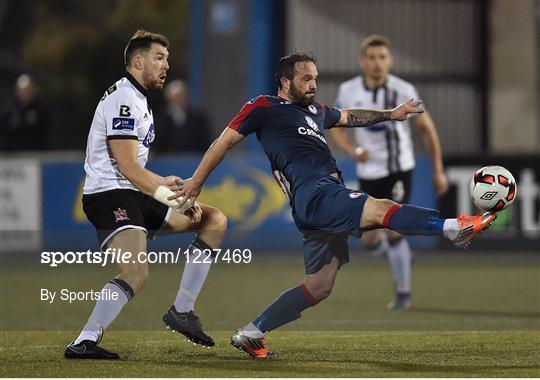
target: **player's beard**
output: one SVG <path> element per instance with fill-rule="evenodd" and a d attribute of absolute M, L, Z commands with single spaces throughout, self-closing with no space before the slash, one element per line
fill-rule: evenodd
<path fill-rule="evenodd" d="M 160 75 L 162 74 L 159 74 L 153 77 L 150 72 L 143 71 L 143 79 L 145 86 L 148 90 L 160 90 L 164 87 L 160 80 Z"/>
<path fill-rule="evenodd" d="M 313 93 L 307 94 L 300 91 L 294 86 L 294 82 L 292 80 L 290 83 L 289 95 L 293 102 L 299 104 L 303 106 L 307 106 L 312 104 L 314 100 L 315 96 L 315 94 Z"/>

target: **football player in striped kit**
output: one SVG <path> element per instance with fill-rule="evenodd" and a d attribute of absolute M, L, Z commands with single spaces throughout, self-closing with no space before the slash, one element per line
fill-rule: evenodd
<path fill-rule="evenodd" d="M 415 163 L 413 144 L 411 137 L 411 124 L 419 130 L 433 163 L 433 183 L 438 196 L 443 195 L 448 189 L 448 183 L 444 171 L 439 140 L 434 123 L 427 111 L 411 119 L 400 121 L 387 121 L 364 128 L 355 129 L 355 143 L 349 141 L 346 131 L 341 128 L 332 129 L 330 134 L 338 146 L 353 159 L 357 161 L 357 175 L 361 190 L 374 197 L 391 199 L 399 203 L 409 203 L 411 187 L 411 176 Z M 366 38 L 362 43 L 359 61 L 363 74 L 341 84 L 336 101 L 337 108 L 364 108 L 385 109 L 392 108 L 410 98 L 419 98 L 414 86 L 408 82 L 389 73 L 393 60 L 390 50 L 390 42 L 385 36 L 373 35 Z M 392 309 L 409 309 L 411 305 L 411 270 L 412 254 L 407 240 L 394 231 L 381 231 L 365 232 L 362 239 L 364 245 L 374 255 L 387 254 L 394 281 L 395 299 L 387 305 Z"/>
<path fill-rule="evenodd" d="M 145 168 L 155 135 L 153 115 L 147 99 L 149 90 L 162 90 L 168 70 L 168 39 L 162 35 L 141 30 L 135 33 L 126 46 L 124 56 L 127 73 L 106 91 L 97 106 L 88 136 L 85 164 L 86 175 L 82 200 L 84 212 L 95 228 L 102 251 L 130 253 L 132 257 L 119 263 L 120 274 L 103 286 L 102 292 L 113 294 L 109 299 L 99 299 L 80 334 L 65 350 L 64 356 L 68 359 L 99 359 L 112 360 L 119 359 L 119 355 L 98 346 L 104 332 L 142 288 L 149 275 L 146 239 L 162 234 L 196 232 L 196 237 L 188 248 L 183 272 L 178 292 L 171 306 L 162 317 L 165 326 L 186 336 L 191 342 L 209 347 L 214 345 L 213 339 L 204 333 L 200 319 L 194 313 L 195 303 L 207 277 L 212 260 L 203 260 L 212 255 L 213 249 L 220 247 L 226 231 L 227 219 L 219 210 L 200 203 L 189 203 L 181 209 L 176 208 L 177 202 L 166 199 L 174 193 L 168 188 L 182 179 L 175 176 L 163 177 Z M 188 258 L 201 255 L 205 256 L 197 262 Z"/>

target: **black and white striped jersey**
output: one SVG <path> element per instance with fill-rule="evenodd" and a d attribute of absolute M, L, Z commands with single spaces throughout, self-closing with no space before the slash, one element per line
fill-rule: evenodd
<path fill-rule="evenodd" d="M 362 179 L 377 179 L 386 177 L 390 174 L 414 169 L 415 161 L 409 121 L 391 121 L 376 124 L 365 128 L 355 128 L 356 144 L 360 147 L 367 149 L 369 156 L 368 161 L 357 163 L 357 176 Z M 341 84 L 336 101 L 336 107 L 340 109 L 391 109 L 411 98 L 418 98 L 417 91 L 413 85 L 393 75 L 389 75 L 385 84 L 373 90 L 367 88 L 361 75 Z"/>

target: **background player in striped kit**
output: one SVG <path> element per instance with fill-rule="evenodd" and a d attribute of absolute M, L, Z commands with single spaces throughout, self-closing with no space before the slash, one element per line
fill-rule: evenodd
<path fill-rule="evenodd" d="M 339 128 L 332 129 L 330 133 L 337 145 L 352 158 L 357 161 L 357 174 L 361 189 L 374 197 L 391 199 L 399 203 L 408 203 L 411 189 L 411 174 L 415 165 L 414 150 L 411 135 L 410 124 L 414 125 L 421 133 L 424 144 L 430 155 L 433 165 L 433 183 L 438 196 L 442 195 L 449 189 L 442 161 L 440 143 L 434 123 L 428 112 L 423 112 L 410 121 L 388 121 L 365 128 L 355 129 L 356 144 L 350 143 L 345 129 Z M 393 60 L 390 50 L 391 44 L 385 36 L 373 35 L 366 38 L 362 43 L 359 61 L 363 74 L 341 84 L 336 102 L 337 108 L 366 108 L 385 109 L 392 108 L 410 98 L 419 98 L 415 86 L 389 73 Z M 386 253 L 391 267 L 395 285 L 395 299 L 387 305 L 393 309 L 408 309 L 411 305 L 411 268 L 412 254 L 407 240 L 394 231 L 379 231 L 365 232 L 362 239 L 365 246 L 375 255 Z"/>

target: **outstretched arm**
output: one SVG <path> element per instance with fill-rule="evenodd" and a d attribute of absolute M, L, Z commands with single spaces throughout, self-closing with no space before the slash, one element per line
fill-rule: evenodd
<path fill-rule="evenodd" d="M 335 126 L 338 127 L 363 127 L 389 120 L 398 120 L 400 121 L 409 119 L 413 114 L 425 112 L 423 110 L 417 107 L 423 102 L 419 100 L 410 99 L 392 110 L 379 110 L 353 109 L 341 110 L 341 118 Z"/>
<path fill-rule="evenodd" d="M 179 201 L 179 208 L 190 198 L 197 198 L 201 191 L 203 185 L 209 175 L 218 165 L 223 159 L 230 149 L 243 139 L 244 135 L 231 128 L 227 127 L 215 141 L 211 145 L 206 152 L 192 177 L 185 180 L 178 181 L 178 185 L 170 189 L 176 192 L 176 195 L 169 197 L 170 200 L 182 197 Z"/>

